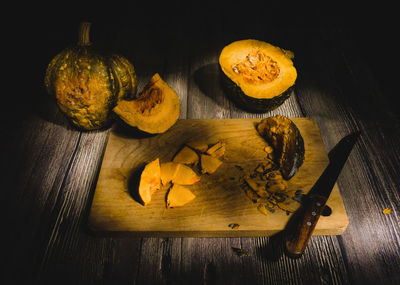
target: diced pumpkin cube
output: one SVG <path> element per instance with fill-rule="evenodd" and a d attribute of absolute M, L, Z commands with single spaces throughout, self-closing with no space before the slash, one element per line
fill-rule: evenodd
<path fill-rule="evenodd" d="M 215 172 L 220 166 L 222 163 L 222 161 L 217 158 L 210 155 L 204 154 L 202 154 L 201 157 L 201 169 L 203 174 L 206 173 L 211 174 Z"/>
<path fill-rule="evenodd" d="M 225 152 L 225 143 L 223 142 L 218 142 L 209 148 L 206 152 L 208 154 L 215 157 L 219 158 L 223 156 Z"/>
<path fill-rule="evenodd" d="M 175 156 L 173 159 L 173 162 L 176 162 L 185 164 L 189 165 L 193 164 L 197 164 L 199 160 L 199 156 L 198 155 L 194 150 L 187 146 L 184 146 Z"/>
<path fill-rule="evenodd" d="M 188 203 L 193 200 L 196 196 L 186 187 L 178 184 L 174 184 L 170 189 L 167 195 L 167 208 L 179 207 L 184 205 Z"/>
<path fill-rule="evenodd" d="M 196 173 L 193 169 L 186 165 L 179 163 L 179 166 L 176 175 L 172 178 L 172 183 L 176 184 L 185 185 L 191 185 L 199 181 L 200 180 L 200 176 L 196 174 Z"/>
<path fill-rule="evenodd" d="M 208 145 L 206 141 L 202 140 L 198 140 L 194 141 L 191 141 L 185 144 L 195 150 L 200 151 L 198 152 L 203 152 L 207 151 L 208 147 Z"/>
<path fill-rule="evenodd" d="M 174 162 L 164 162 L 166 163 L 161 163 L 160 169 L 161 171 L 161 179 L 162 185 L 166 185 L 173 180 L 177 173 L 181 165 L 180 163 Z"/>

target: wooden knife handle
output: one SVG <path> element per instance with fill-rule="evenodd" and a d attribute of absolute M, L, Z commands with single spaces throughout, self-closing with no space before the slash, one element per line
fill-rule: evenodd
<path fill-rule="evenodd" d="M 320 216 L 324 210 L 327 198 L 317 195 L 310 195 L 302 206 L 299 213 L 296 221 L 288 239 L 286 242 L 286 252 L 290 257 L 295 258 L 299 258 L 303 253 L 306 247 Z"/>

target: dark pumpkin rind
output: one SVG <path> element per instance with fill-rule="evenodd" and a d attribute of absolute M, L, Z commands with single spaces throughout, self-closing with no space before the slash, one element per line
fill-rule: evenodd
<path fill-rule="evenodd" d="M 288 180 L 294 176 L 298 171 L 301 165 L 304 163 L 305 153 L 304 141 L 298 128 L 291 120 L 283 116 L 278 115 L 278 116 L 271 117 L 264 119 L 257 125 L 257 129 L 261 136 L 274 148 L 275 158 L 276 162 L 280 165 L 280 170 L 284 179 Z"/>
<path fill-rule="evenodd" d="M 136 74 L 135 70 L 133 66 L 129 61 L 129 60 L 122 56 L 117 54 L 113 54 L 107 57 L 110 63 L 112 70 L 116 73 L 120 88 L 118 96 L 118 100 L 130 100 L 134 99 L 137 92 L 137 83 Z"/>
<path fill-rule="evenodd" d="M 239 108 L 249 112 L 256 113 L 263 113 L 271 111 L 277 108 L 283 104 L 291 95 L 295 86 L 290 87 L 283 93 L 279 95 L 269 99 L 260 99 L 251 97 L 246 95 L 238 85 L 236 85 L 220 68 L 221 79 L 221 83 L 224 90 L 229 99 Z"/>

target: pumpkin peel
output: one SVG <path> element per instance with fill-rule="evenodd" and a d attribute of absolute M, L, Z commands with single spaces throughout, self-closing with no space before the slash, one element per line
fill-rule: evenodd
<path fill-rule="evenodd" d="M 258 123 L 257 128 L 258 133 L 262 136 L 273 149 L 273 156 L 276 163 L 280 165 L 280 170 L 284 179 L 288 180 L 296 174 L 303 163 L 305 155 L 304 141 L 296 125 L 288 117 L 278 115 L 276 116 L 270 117 L 263 119 Z"/>

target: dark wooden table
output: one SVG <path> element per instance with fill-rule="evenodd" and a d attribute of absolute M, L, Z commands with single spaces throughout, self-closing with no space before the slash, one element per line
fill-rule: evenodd
<path fill-rule="evenodd" d="M 211 5 L 169 4 L 157 8 L 154 3 L 140 9 L 134 6 L 110 8 L 109 15 L 120 9 L 118 17 L 107 18 L 92 11 L 87 18 L 70 8 L 70 14 L 61 16 L 44 13 L 32 15 L 13 33 L 18 40 L 10 47 L 17 50 L 22 66 L 14 63 L 10 70 L 18 72 L 11 91 L 3 95 L 2 119 L 3 123 L 2 152 L 1 206 L 3 214 L 2 236 L 3 278 L 10 281 L 1 284 L 400 284 L 400 232 L 399 221 L 400 199 L 400 123 L 397 104 L 393 103 L 398 94 L 394 87 L 398 82 L 393 60 L 398 56 L 393 41 L 391 13 L 377 24 L 372 20 L 384 10 L 371 7 L 356 21 L 352 14 L 359 11 L 316 7 L 305 13 L 296 9 L 280 10 L 265 3 L 250 7 Z M 43 88 L 43 77 L 47 62 L 64 47 L 75 42 L 79 22 L 85 19 L 93 20 L 91 37 L 96 46 L 121 53 L 134 63 L 138 76 L 140 90 L 153 73 L 157 72 L 178 92 L 181 102 L 181 119 L 206 118 L 261 118 L 280 113 L 289 117 L 310 117 L 318 123 L 328 152 L 343 135 L 358 130 L 362 133 L 338 180 L 350 222 L 346 232 L 340 236 L 313 236 L 305 253 L 298 261 L 282 255 L 276 238 L 261 237 L 243 238 L 154 238 L 98 237 L 86 233 L 86 220 L 109 131 L 80 132 L 71 127 Z M 298 76 L 294 94 L 280 109 L 264 114 L 251 114 L 237 108 L 225 97 L 218 80 L 218 56 L 223 46 L 235 40 L 254 37 L 294 51 Z M 244 256 L 238 256 L 231 248 L 241 248 L 249 253 Z M 390 215 L 381 213 L 384 208 L 392 208 Z"/>

